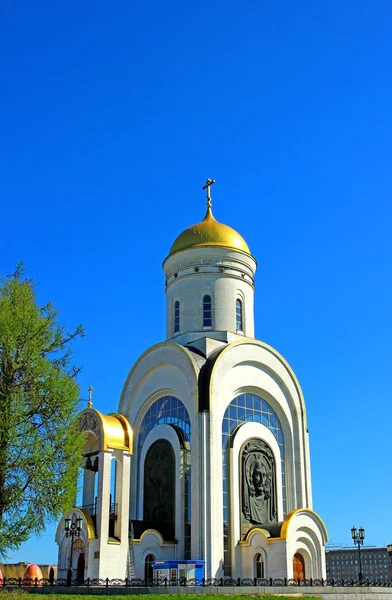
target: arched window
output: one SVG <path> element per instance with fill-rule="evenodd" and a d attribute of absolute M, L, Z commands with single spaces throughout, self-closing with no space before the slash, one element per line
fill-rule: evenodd
<path fill-rule="evenodd" d="M 280 450 L 281 458 L 282 480 L 283 512 L 283 516 L 286 516 L 286 494 L 284 448 L 284 444 L 283 431 L 278 417 L 275 412 L 266 400 L 254 394 L 247 393 L 238 396 L 232 400 L 226 409 L 222 423 L 223 473 L 223 509 L 224 553 L 224 576 L 231 576 L 231 548 L 230 543 L 231 519 L 230 490 L 229 492 L 230 454 L 230 443 L 231 437 L 235 429 L 242 424 L 248 422 L 258 422 L 264 425 L 271 431 L 278 443 Z"/>
<path fill-rule="evenodd" d="M 139 430 L 138 453 L 138 473 L 140 468 L 140 457 L 143 444 L 149 432 L 157 426 L 161 424 L 168 424 L 180 429 L 188 443 L 187 446 L 190 447 L 191 437 L 191 424 L 188 412 L 183 403 L 178 399 L 172 396 L 165 396 L 155 401 L 146 413 Z M 190 561 L 191 541 L 191 530 L 190 526 L 191 520 L 191 474 L 190 451 L 186 450 L 184 456 L 184 468 L 183 475 L 184 479 L 185 495 L 184 499 L 185 507 L 184 523 L 185 527 L 185 535 L 184 539 L 185 551 L 185 559 Z"/>
<path fill-rule="evenodd" d="M 264 564 L 262 555 L 259 553 L 257 554 L 256 554 L 254 559 L 255 573 L 255 577 L 258 579 L 264 578 Z"/>
<path fill-rule="evenodd" d="M 236 301 L 236 329 L 240 331 L 243 331 L 243 319 L 242 306 L 242 302 L 239 298 Z"/>
<path fill-rule="evenodd" d="M 178 333 L 180 330 L 180 306 L 179 301 L 176 301 L 174 304 L 174 333 Z"/>
<path fill-rule="evenodd" d="M 148 554 L 145 559 L 145 576 L 146 582 L 152 581 L 153 579 L 153 564 L 156 560 L 154 555 L 150 554 Z"/>
<path fill-rule="evenodd" d="M 212 325 L 212 305 L 211 296 L 207 295 L 206 294 L 203 298 L 203 327 L 211 327 Z"/>

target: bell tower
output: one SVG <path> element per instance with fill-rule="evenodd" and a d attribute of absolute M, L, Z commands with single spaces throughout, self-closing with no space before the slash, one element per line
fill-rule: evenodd
<path fill-rule="evenodd" d="M 163 264 L 166 280 L 167 311 L 166 316 L 166 338 L 182 345 L 187 345 L 203 338 L 208 338 L 226 343 L 242 337 L 254 338 L 254 276 L 256 269 L 256 263 L 246 242 L 241 235 L 232 228 L 217 221 L 213 216 L 210 188 L 216 181 L 208 179 L 203 187 L 206 191 L 207 204 L 205 217 L 201 222 L 186 229 L 175 240 Z"/>

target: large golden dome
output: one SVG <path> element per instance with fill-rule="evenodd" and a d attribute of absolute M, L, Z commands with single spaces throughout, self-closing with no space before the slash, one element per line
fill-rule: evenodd
<path fill-rule="evenodd" d="M 246 242 L 242 236 L 232 228 L 219 222 L 213 217 L 210 204 L 207 204 L 207 211 L 205 217 L 201 222 L 186 229 L 178 236 L 172 245 L 168 255 L 170 255 L 179 251 L 195 247 L 201 247 L 216 246 L 240 251 L 250 255 L 250 250 Z"/>

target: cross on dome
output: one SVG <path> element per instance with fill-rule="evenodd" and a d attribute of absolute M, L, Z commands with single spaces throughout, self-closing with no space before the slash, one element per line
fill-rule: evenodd
<path fill-rule="evenodd" d="M 92 408 L 93 404 L 92 399 L 92 393 L 94 388 L 90 385 L 88 389 L 89 394 L 88 407 L 88 408 Z"/>
<path fill-rule="evenodd" d="M 207 207 L 211 207 L 211 203 L 210 186 L 214 184 L 215 182 L 216 181 L 208 178 L 207 177 L 206 183 L 207 184 L 202 187 L 203 191 L 205 189 L 207 189 L 207 196 L 206 194 L 207 202 Z"/>

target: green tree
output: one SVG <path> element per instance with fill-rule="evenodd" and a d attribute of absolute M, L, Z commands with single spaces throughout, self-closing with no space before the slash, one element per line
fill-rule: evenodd
<path fill-rule="evenodd" d="M 19 265 L 15 273 L 0 282 L 0 553 L 4 555 L 7 551 L 15 550 L 33 534 L 41 534 L 47 521 L 56 519 L 75 502 L 78 472 L 81 462 L 84 439 L 76 424 L 76 418 L 79 408 L 79 388 L 75 378 L 78 371 L 70 363 L 72 341 L 84 334 L 81 325 L 69 335 L 58 321 L 58 314 L 49 303 L 43 307 L 37 304 L 33 281 L 24 277 L 23 266 Z"/>

